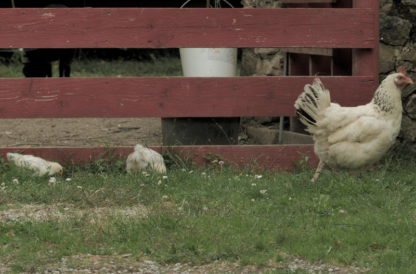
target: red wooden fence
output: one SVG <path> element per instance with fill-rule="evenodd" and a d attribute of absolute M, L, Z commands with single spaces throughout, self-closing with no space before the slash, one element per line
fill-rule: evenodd
<path fill-rule="evenodd" d="M 154 48 L 199 47 L 289 47 L 344 48 L 353 49 L 352 76 L 321 77 L 331 91 L 333 99 L 344 105 L 355 105 L 367 102 L 378 84 L 378 0 L 355 1 L 353 8 L 221 9 L 106 8 L 55 8 L 44 9 L 32 8 L 0 9 L 0 48 Z M 218 78 L 165 77 L 93 78 L 50 78 L 0 79 L 0 118 L 58 118 L 81 117 L 232 117 L 255 116 L 294 116 L 293 102 L 305 84 L 311 82 L 313 77 L 240 77 Z M 269 168 L 286 168 L 307 155 L 313 157 L 312 145 L 271 145 L 267 146 L 201 146 L 153 147 L 160 151 L 171 149 L 191 156 L 201 162 L 208 153 L 219 155 L 225 160 L 241 166 L 250 163 Z M 0 148 L 0 153 L 18 150 L 61 161 L 83 162 L 100 158 L 108 148 L 72 148 Z M 118 147 L 113 149 L 116 154 L 127 155 L 133 148 Z"/>

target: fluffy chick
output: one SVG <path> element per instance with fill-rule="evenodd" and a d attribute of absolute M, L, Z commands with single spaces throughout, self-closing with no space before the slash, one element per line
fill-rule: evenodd
<path fill-rule="evenodd" d="M 25 168 L 33 171 L 35 176 L 39 176 L 50 175 L 50 176 L 63 173 L 63 167 L 59 163 L 55 162 L 48 161 L 36 156 L 30 155 L 24 155 L 17 153 L 7 153 L 7 160 L 14 163 L 17 167 Z"/>
<path fill-rule="evenodd" d="M 148 168 L 152 169 L 157 172 L 162 173 L 166 173 L 166 167 L 162 155 L 155 151 L 140 144 L 137 144 L 134 149 L 134 152 L 128 155 L 126 163 L 126 169 L 128 173 L 135 171 L 143 170 Z"/>

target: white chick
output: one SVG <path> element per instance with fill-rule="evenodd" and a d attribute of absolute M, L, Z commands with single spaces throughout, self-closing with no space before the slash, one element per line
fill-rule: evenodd
<path fill-rule="evenodd" d="M 14 163 L 18 167 L 26 168 L 33 171 L 36 176 L 40 176 L 49 175 L 51 176 L 57 174 L 62 174 L 63 168 L 59 163 L 48 161 L 36 156 L 30 155 L 24 155 L 17 153 L 7 153 L 7 160 Z"/>
<path fill-rule="evenodd" d="M 149 148 L 147 148 L 140 144 L 137 144 L 134 149 L 134 152 L 127 156 L 126 167 L 127 172 L 143 170 L 148 168 L 152 169 L 157 172 L 162 173 L 166 173 L 166 167 L 162 155 L 155 151 Z"/>

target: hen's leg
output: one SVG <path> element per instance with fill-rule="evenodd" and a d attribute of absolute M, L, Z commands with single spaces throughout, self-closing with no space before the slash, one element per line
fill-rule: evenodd
<path fill-rule="evenodd" d="M 316 181 L 318 178 L 322 170 L 325 165 L 323 161 L 321 160 L 320 160 L 317 168 L 314 174 L 314 175 L 311 180 L 312 183 L 316 182 Z"/>

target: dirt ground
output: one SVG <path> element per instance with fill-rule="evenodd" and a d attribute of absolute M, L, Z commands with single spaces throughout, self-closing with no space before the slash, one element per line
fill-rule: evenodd
<path fill-rule="evenodd" d="M 85 146 L 132 146 L 138 143 L 149 145 L 162 145 L 161 118 L 82 118 L 70 119 L 0 119 L 0 137 L 1 147 L 28 147 L 51 146 L 68 146 L 72 147 Z"/>

